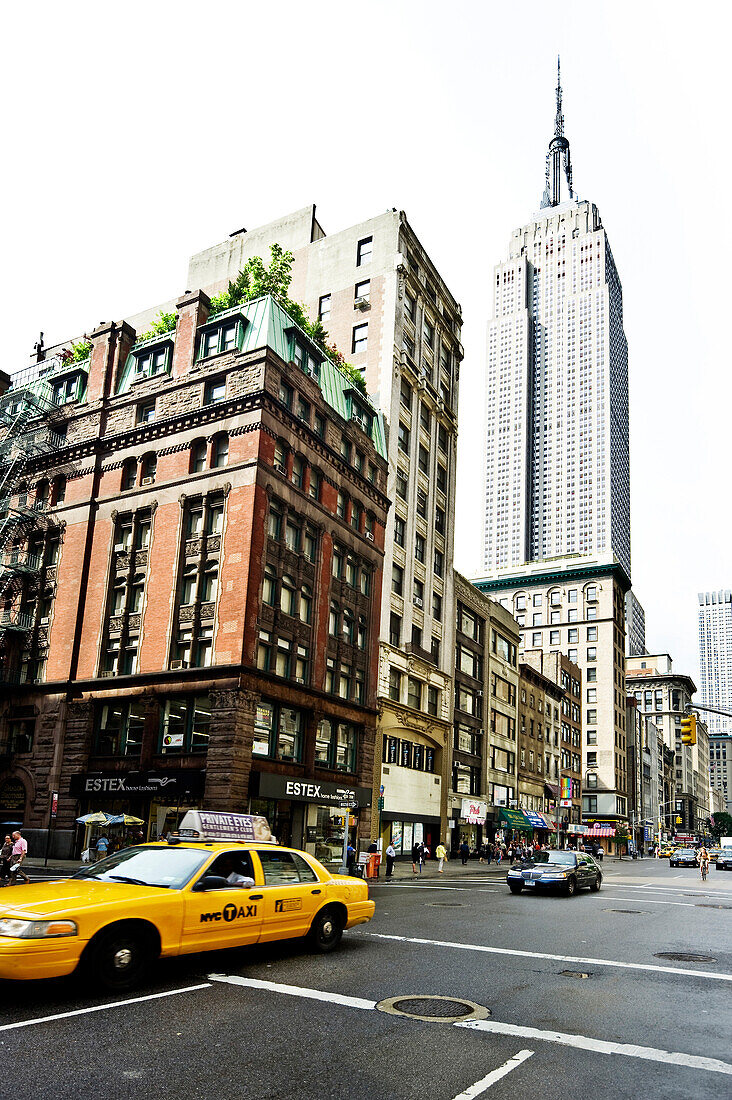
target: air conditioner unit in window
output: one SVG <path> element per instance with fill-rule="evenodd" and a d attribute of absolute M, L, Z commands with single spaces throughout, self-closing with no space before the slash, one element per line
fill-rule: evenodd
<path fill-rule="evenodd" d="M 367 530 L 364 533 L 366 539 L 372 542 L 374 541 L 374 534 Z"/>
<path fill-rule="evenodd" d="M 39 619 L 39 625 L 44 626 L 49 624 L 50 622 L 50 618 L 49 616 L 45 616 Z"/>
<path fill-rule="evenodd" d="M 104 670 L 99 673 L 100 678 L 107 678 L 115 676 L 117 674 L 112 670 Z"/>
<path fill-rule="evenodd" d="M 142 478 L 141 483 L 143 485 L 147 485 L 154 484 L 154 477 L 151 476 L 149 477 Z"/>
<path fill-rule="evenodd" d="M 414 605 L 420 608 L 423 607 L 423 602 L 422 598 L 414 596 L 413 601 Z"/>
<path fill-rule="evenodd" d="M 170 666 L 170 670 L 186 669 L 189 667 L 189 663 L 184 660 L 179 659 L 171 661 Z"/>
<path fill-rule="evenodd" d="M 354 308 L 359 310 L 363 312 L 370 310 L 370 300 L 364 296 L 360 296 L 355 299 L 354 304 Z"/>

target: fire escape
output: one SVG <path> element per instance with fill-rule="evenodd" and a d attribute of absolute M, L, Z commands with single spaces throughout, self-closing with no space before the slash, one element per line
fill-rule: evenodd
<path fill-rule="evenodd" d="M 54 525 L 47 509 L 53 504 L 48 491 L 47 470 L 66 478 L 70 468 L 55 461 L 55 455 L 66 445 L 63 430 L 59 431 L 59 409 L 49 377 L 60 364 L 55 358 L 40 362 L 10 377 L 10 387 L 0 394 L 0 682 L 19 682 L 35 679 L 24 665 L 24 657 L 33 651 L 46 649 L 48 641 L 47 623 L 39 614 L 43 592 L 55 591 L 55 566 L 47 567 L 42 550 L 49 531 Z M 40 475 L 44 480 L 30 493 L 27 486 Z M 34 553 L 32 547 L 41 548 L 41 553 Z"/>

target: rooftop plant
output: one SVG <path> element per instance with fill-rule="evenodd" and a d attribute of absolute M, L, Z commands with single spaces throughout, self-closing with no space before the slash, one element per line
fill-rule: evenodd
<path fill-rule="evenodd" d="M 250 257 L 234 281 L 229 282 L 228 287 L 223 293 L 211 299 L 211 317 L 244 302 L 270 294 L 305 332 L 319 349 L 335 363 L 360 391 L 366 394 L 365 384 L 360 372 L 347 362 L 335 346 L 328 344 L 328 334 L 319 318 L 313 321 L 309 318 L 305 306 L 289 298 L 294 255 L 275 243 L 270 246 L 270 262 L 268 268 L 260 256 Z"/>
<path fill-rule="evenodd" d="M 88 340 L 84 339 L 78 342 L 72 343 L 71 349 L 64 349 L 60 354 L 60 359 L 64 365 L 84 361 L 90 357 L 92 348 L 92 343 Z"/>
<path fill-rule="evenodd" d="M 136 342 L 141 342 L 157 336 L 161 336 L 166 334 L 175 330 L 177 318 L 175 313 L 169 313 L 164 311 L 160 311 L 156 320 L 153 321 L 149 330 L 136 336 Z"/>

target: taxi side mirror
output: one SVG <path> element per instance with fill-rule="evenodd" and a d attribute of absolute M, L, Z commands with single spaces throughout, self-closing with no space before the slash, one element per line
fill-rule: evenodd
<path fill-rule="evenodd" d="M 230 888 L 231 884 L 223 876 L 213 875 L 205 875 L 193 886 L 192 891 L 197 892 Z"/>

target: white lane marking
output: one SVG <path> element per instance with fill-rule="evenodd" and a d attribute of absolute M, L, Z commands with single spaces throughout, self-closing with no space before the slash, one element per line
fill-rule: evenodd
<path fill-rule="evenodd" d="M 359 931 L 352 934 L 426 946 L 445 947 L 464 950 L 518 957 L 542 959 L 553 961 L 578 963 L 673 975 L 679 975 L 732 982 L 732 974 L 700 971 L 688 969 L 593 958 L 589 958 L 500 948 L 474 944 L 467 944 L 450 941 L 442 941 L 372 932 Z"/>
<path fill-rule="evenodd" d="M 432 886 L 419 886 L 415 884 L 403 884 L 390 882 L 388 883 L 369 885 L 369 891 L 380 886 L 383 888 L 396 889 L 423 890 L 439 890 L 459 892 L 467 889 L 463 887 L 449 887 L 440 885 Z"/>
<path fill-rule="evenodd" d="M 670 893 L 677 896 L 687 894 L 695 896 L 705 897 L 732 898 L 732 892 L 718 891 L 710 891 L 709 885 L 705 888 L 690 888 L 684 891 L 680 891 L 675 888 L 645 885 L 640 886 L 620 881 L 616 881 L 613 885 L 625 889 L 651 890 L 655 892 Z"/>
<path fill-rule="evenodd" d="M 630 1044 L 609 1042 L 575 1034 L 547 1031 L 488 1019 L 461 1022 L 457 1022 L 454 1026 L 463 1028 L 550 1042 L 600 1053 L 621 1055 L 728 1075 L 732 1075 L 732 1064 L 715 1059 Z"/>
<path fill-rule="evenodd" d="M 493 1085 L 532 1056 L 534 1052 L 530 1050 L 521 1050 L 504 1064 L 491 1072 L 484 1077 L 456 1096 L 452 1100 L 472 1100 L 486 1091 Z"/>
<path fill-rule="evenodd" d="M 651 899 L 646 896 L 640 902 L 640 904 L 652 904 L 668 906 L 696 907 L 696 903 L 686 902 L 686 903 L 670 901 L 665 899 Z M 619 901 L 638 902 L 637 897 L 626 897 L 608 894 L 604 889 L 602 896 L 610 900 Z M 621 889 L 624 887 L 616 887 L 616 889 Z"/>
<path fill-rule="evenodd" d="M 36 1024 L 46 1023 L 58 1020 L 130 1005 L 190 992 L 210 988 L 210 982 L 201 984 L 133 998 L 107 1003 L 33 1019 L 26 1019 L 11 1023 L 0 1025 L 0 1031 L 23 1028 Z"/>
<path fill-rule="evenodd" d="M 361 1009 L 375 1010 L 377 1002 L 370 1000 L 312 989 L 270 982 L 236 975 L 208 974 L 210 981 L 277 992 L 283 994 L 317 1000 Z"/>
<path fill-rule="evenodd" d="M 692 1068 L 732 1075 L 732 1064 L 713 1059 L 630 1044 L 614 1043 L 580 1035 L 535 1029 L 498 1021 L 492 1019 L 457 1022 L 451 1026 L 534 1039 L 588 1050 L 599 1053 L 614 1054 L 679 1065 Z M 309 988 L 292 986 L 233 975 L 210 974 L 209 981 L 253 988 L 362 1009 L 375 1010 L 378 1002 Z M 459 1096 L 472 1096 L 478 1094 L 467 1092 Z"/>

